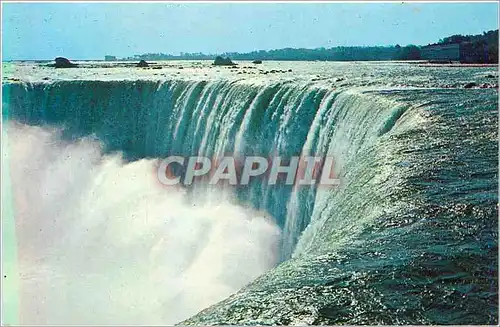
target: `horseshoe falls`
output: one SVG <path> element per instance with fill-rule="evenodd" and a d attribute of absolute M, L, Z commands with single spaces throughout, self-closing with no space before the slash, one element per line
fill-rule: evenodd
<path fill-rule="evenodd" d="M 288 324 L 498 324 L 498 87 L 489 87 L 496 68 L 428 66 L 402 63 L 268 62 L 259 67 L 245 62 L 238 68 L 214 67 L 208 62 L 157 62 L 158 69 L 141 69 L 118 63 L 106 66 L 97 62 L 81 62 L 79 68 L 59 70 L 36 63 L 4 63 L 2 152 L 9 180 L 2 190 L 11 212 L 4 220 L 4 239 L 10 240 L 3 250 L 14 254 L 10 268 L 17 285 L 15 300 L 20 324 L 177 324 L 195 325 Z M 215 186 L 200 181 L 189 187 L 160 185 L 156 174 L 159 161 L 171 155 L 215 158 L 254 156 L 274 157 L 309 156 L 332 157 L 340 186 L 270 185 L 261 179 L 252 179 L 249 185 Z M 463 88 L 470 81 L 486 87 Z"/>

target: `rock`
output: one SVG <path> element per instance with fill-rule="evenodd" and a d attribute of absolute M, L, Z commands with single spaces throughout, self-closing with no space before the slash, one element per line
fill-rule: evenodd
<path fill-rule="evenodd" d="M 71 68 L 76 67 L 79 65 L 70 62 L 67 58 L 61 57 L 57 57 L 56 59 L 55 57 L 55 62 L 54 67 L 57 68 Z"/>
<path fill-rule="evenodd" d="M 149 67 L 149 64 L 144 60 L 140 60 L 140 62 L 135 66 L 138 67 Z"/>
<path fill-rule="evenodd" d="M 467 83 L 464 87 L 465 88 L 472 88 L 478 85 L 474 82 L 469 82 L 471 83 Z"/>
<path fill-rule="evenodd" d="M 431 64 L 452 64 L 452 61 L 448 60 L 429 60 L 428 63 Z"/>
<path fill-rule="evenodd" d="M 496 76 L 492 74 L 489 74 L 485 77 L 488 78 L 496 78 Z"/>
<path fill-rule="evenodd" d="M 218 66 L 232 66 L 237 65 L 231 61 L 229 57 L 225 58 L 221 57 L 222 56 L 217 56 L 214 61 L 213 65 Z"/>
<path fill-rule="evenodd" d="M 255 60 L 251 62 L 254 64 L 262 64 L 262 60 Z"/>

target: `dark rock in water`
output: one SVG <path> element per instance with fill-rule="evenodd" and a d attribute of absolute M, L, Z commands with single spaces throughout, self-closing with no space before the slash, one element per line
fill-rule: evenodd
<path fill-rule="evenodd" d="M 54 67 L 57 68 L 71 68 L 76 67 L 79 65 L 70 62 L 67 58 L 61 57 L 57 57 L 56 59 L 55 57 L 55 62 Z"/>
<path fill-rule="evenodd" d="M 489 74 L 485 77 L 488 78 L 496 78 L 496 76 L 491 74 Z"/>
<path fill-rule="evenodd" d="M 218 66 L 232 66 L 237 65 L 231 61 L 229 57 L 225 58 L 221 57 L 222 56 L 217 56 L 214 61 L 213 65 Z"/>
<path fill-rule="evenodd" d="M 428 63 L 431 64 L 452 64 L 452 61 L 450 60 L 429 60 Z"/>
<path fill-rule="evenodd" d="M 138 67 L 149 67 L 149 64 L 144 60 L 140 60 L 140 62 L 135 66 Z"/>
<path fill-rule="evenodd" d="M 262 60 L 255 60 L 251 62 L 254 64 L 262 64 Z"/>
<path fill-rule="evenodd" d="M 469 82 L 471 83 L 467 83 L 464 87 L 465 88 L 472 88 L 478 85 L 474 82 Z"/>

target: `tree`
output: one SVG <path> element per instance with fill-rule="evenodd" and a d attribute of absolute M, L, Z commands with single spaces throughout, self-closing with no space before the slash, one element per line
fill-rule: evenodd
<path fill-rule="evenodd" d="M 419 60 L 421 57 L 420 49 L 418 46 L 414 45 L 409 45 L 404 47 L 400 47 L 395 59 L 398 60 Z"/>

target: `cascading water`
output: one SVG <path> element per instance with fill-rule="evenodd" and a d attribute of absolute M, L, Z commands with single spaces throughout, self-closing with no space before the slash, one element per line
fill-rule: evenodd
<path fill-rule="evenodd" d="M 162 187 L 154 178 L 152 161 L 144 159 L 125 164 L 119 155 L 104 155 L 98 142 L 89 139 L 68 143 L 60 140 L 58 131 L 16 124 L 7 124 L 9 154 L 10 168 L 17 231 L 20 311 L 20 324 L 64 324 L 74 322 L 86 324 L 172 324 L 188 317 L 203 308 L 228 296 L 276 264 L 275 249 L 279 239 L 279 230 L 266 215 L 238 205 L 220 200 L 216 203 L 189 200 L 183 189 Z"/>
<path fill-rule="evenodd" d="M 288 156 L 308 153 L 312 155 L 316 152 L 313 146 L 321 136 L 318 129 L 325 128 L 319 121 L 312 123 L 317 114 L 333 116 L 330 112 L 336 110 L 332 105 L 336 93 L 310 85 L 279 84 L 258 86 L 245 83 L 168 81 L 163 83 L 145 82 L 125 82 L 110 86 L 100 82 L 70 82 L 47 84 L 12 85 L 8 91 L 11 100 L 9 106 L 13 118 L 31 124 L 51 124 L 64 126 L 64 137 L 74 140 L 87 135 L 94 135 L 104 143 L 105 151 L 121 150 L 129 161 L 141 158 L 159 158 L 171 155 L 196 155 L 218 158 L 229 153 L 237 157 L 245 155 L 277 155 Z M 234 190 L 241 201 L 250 202 L 255 209 L 268 211 L 282 226 L 286 225 L 282 255 L 283 260 L 289 257 L 301 232 L 307 223 L 303 224 L 305 213 L 287 220 L 287 202 L 293 187 L 274 186 L 263 183 L 252 183 L 249 189 Z M 311 149 L 303 149 L 306 138 Z M 328 147 L 328 140 L 323 140 L 321 146 Z M 313 203 L 314 191 L 308 205 Z M 316 153 L 327 155 L 328 151 Z"/>
<path fill-rule="evenodd" d="M 143 300 L 156 303 L 153 309 L 126 318 L 138 321 L 152 315 L 162 322 L 177 322 L 226 297 L 277 263 L 281 264 L 229 298 L 186 321 L 190 324 L 284 324 L 437 323 L 445 314 L 447 321 L 488 323 L 497 319 L 491 301 L 496 283 L 496 194 L 496 170 L 485 174 L 470 168 L 475 165 L 486 171 L 497 166 L 496 123 L 497 96 L 494 90 L 468 90 L 428 88 L 337 87 L 317 81 L 230 79 L 173 78 L 159 81 L 153 80 L 23 82 L 4 84 L 4 117 L 17 123 L 58 127 L 57 138 L 38 136 L 40 149 L 57 139 L 57 150 L 46 163 L 52 172 L 63 166 L 58 157 L 72 151 L 86 151 L 91 168 L 78 166 L 86 192 L 64 201 L 81 209 L 71 212 L 70 219 L 85 218 L 78 224 L 105 224 L 101 231 L 80 243 L 92 249 L 91 239 L 112 237 L 105 230 L 122 230 L 124 238 L 143 238 L 150 233 L 166 233 L 171 223 L 176 229 L 168 235 L 189 238 L 179 251 L 168 238 L 152 238 L 149 247 L 156 249 L 153 256 L 166 250 L 183 253 L 164 263 L 153 260 L 155 280 L 169 284 L 157 290 L 176 288 L 179 295 Z M 260 180 L 251 180 L 250 185 L 218 188 L 200 183 L 189 189 L 164 190 L 167 198 L 162 203 L 160 189 L 143 198 L 147 205 L 142 209 L 140 200 L 120 196 L 121 191 L 141 193 L 152 187 L 136 188 L 122 184 L 124 179 L 136 180 L 138 174 L 147 173 L 153 178 L 156 159 L 174 155 L 219 158 L 227 154 L 237 157 L 256 155 L 272 157 L 307 156 L 334 157 L 335 172 L 342 182 L 338 187 L 301 187 L 297 185 L 270 185 Z M 188 222 L 174 219 L 131 228 L 138 233 L 127 234 L 107 213 L 119 210 L 131 220 L 148 216 L 150 201 L 161 203 L 151 209 L 156 213 L 173 211 L 171 217 L 187 217 Z M 191 305 L 191 298 L 204 294 L 192 289 L 221 279 L 229 281 L 206 295 L 211 298 Z M 217 222 L 220 212 L 216 204 L 224 205 L 223 217 L 252 221 L 254 225 L 247 231 L 233 220 Z M 460 302 L 465 291 L 471 320 L 457 313 L 453 306 Z M 426 310 L 426 303 L 438 304 L 440 300 L 451 304 L 438 313 Z M 23 132 L 32 133 L 28 127 L 13 124 L 14 136 L 21 143 Z M 139 304 L 132 302 L 118 306 L 110 321 L 116 323 L 121 308 Z M 110 261 L 104 250 L 93 263 L 98 266 Z M 55 207 L 54 212 L 41 212 L 39 217 L 58 216 L 64 208 Z M 464 273 L 457 276 L 445 273 L 450 264 Z M 192 271 L 214 265 L 216 270 L 197 275 Z M 62 254 L 66 264 L 76 265 L 69 259 L 79 255 L 67 252 Z M 152 272 L 145 269 L 125 273 L 124 280 L 133 275 Z M 461 289 L 459 279 L 478 288 L 471 290 Z M 100 196 L 118 191 L 115 199 L 100 200 Z M 168 307 L 183 308 L 179 315 L 169 315 Z M 464 259 L 481 270 L 477 273 L 464 266 Z M 241 248 L 237 238 L 246 235 L 247 242 Z M 256 266 L 247 275 L 237 279 L 237 274 Z M 136 243 L 126 239 L 127 249 L 134 250 Z M 443 244 L 452 244 L 464 253 L 455 252 Z M 456 224 L 466 226 L 473 234 L 456 228 Z M 89 176 L 95 172 L 103 180 L 95 181 Z M 212 234 L 205 243 L 203 234 L 206 229 Z M 131 254 L 138 268 L 143 260 Z M 186 282 L 177 288 L 173 286 L 178 278 Z M 102 144 L 97 152 L 88 144 Z M 124 163 L 117 158 L 115 152 L 123 153 Z M 81 163 L 71 154 L 71 165 Z M 69 189 L 77 180 L 62 184 Z M 223 247 L 234 247 L 234 251 L 223 252 Z M 462 135 L 469 135 L 472 141 L 461 140 Z M 67 321 L 62 314 L 53 321 Z M 275 224 L 281 228 L 280 242 Z M 460 165 L 456 162 L 471 162 L 475 164 Z M 58 198 L 63 189 L 51 195 Z M 188 273 L 175 270 L 187 267 Z M 127 294 L 138 292 L 134 286 Z M 231 270 L 228 265 L 243 268 Z"/>

